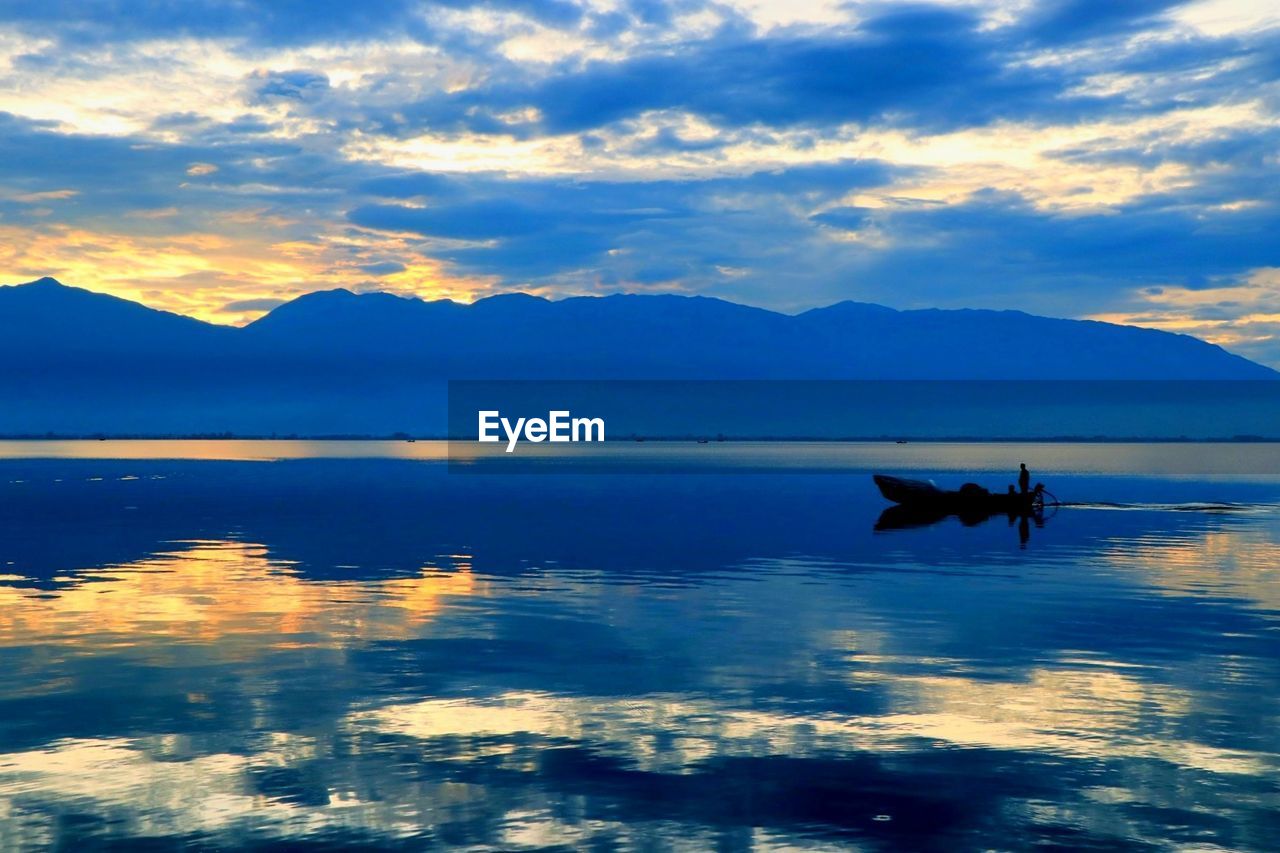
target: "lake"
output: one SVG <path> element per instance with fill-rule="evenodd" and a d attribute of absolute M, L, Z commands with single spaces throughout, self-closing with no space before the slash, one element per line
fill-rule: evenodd
<path fill-rule="evenodd" d="M 0 442 L 0 849 L 307 847 L 526 849 L 870 849 L 1173 848 L 1274 850 L 1280 824 L 1280 444 L 610 444 L 520 471 L 466 463 L 439 442 Z M 1004 488 L 1022 460 L 1065 503 L 1024 529 L 1000 516 L 969 527 L 952 518 L 921 528 L 875 530 L 885 504 L 868 477 L 872 470 Z"/>

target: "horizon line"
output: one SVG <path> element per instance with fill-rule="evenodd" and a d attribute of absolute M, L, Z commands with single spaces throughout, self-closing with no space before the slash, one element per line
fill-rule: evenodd
<path fill-rule="evenodd" d="M 1094 435 L 994 436 L 955 435 L 935 436 L 875 436 L 751 435 L 715 437 L 710 435 L 690 433 L 659 435 L 629 433 L 597 444 L 674 443 L 720 444 L 735 443 L 936 444 L 941 443 L 1017 444 L 1054 443 L 1098 444 L 1102 443 L 1125 444 L 1157 443 L 1162 444 L 1280 444 L 1280 434 L 1272 436 L 1247 434 L 1216 436 L 1159 435 L 1155 436 L 1098 434 Z M 0 434 L 0 442 L 197 441 L 231 441 L 286 442 L 290 441 L 411 443 L 430 442 L 477 444 L 475 437 L 399 433 L 383 434 L 357 433 L 281 434 L 219 432 L 215 433 L 111 433 L 30 434 L 22 433 Z"/>

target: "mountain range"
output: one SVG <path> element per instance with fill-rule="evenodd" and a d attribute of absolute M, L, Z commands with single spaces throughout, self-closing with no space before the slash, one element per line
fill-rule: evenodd
<path fill-rule="evenodd" d="M 384 433 L 436 420 L 443 379 L 918 379 L 1129 380 L 1277 379 L 1276 371 L 1189 336 L 1099 322 L 1038 317 L 1013 310 L 900 310 L 848 301 L 791 316 L 702 296 L 620 295 L 549 300 L 515 292 L 466 304 L 334 289 L 302 295 L 242 328 L 211 324 L 46 279 L 0 288 L 0 392 L 9 403 L 0 417 L 1 433 L 86 432 L 188 433 L 213 432 Z"/>

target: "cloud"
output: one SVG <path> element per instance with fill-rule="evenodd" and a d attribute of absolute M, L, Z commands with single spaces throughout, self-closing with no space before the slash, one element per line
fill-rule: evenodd
<path fill-rule="evenodd" d="M 887 245 L 858 262 L 860 277 L 878 283 L 863 290 L 870 297 L 893 301 L 897 283 L 911 282 L 912 302 L 919 305 L 977 305 L 1000 308 L 1019 301 L 1045 312 L 1069 315 L 1080 307 L 1124 299 L 1140 289 L 1174 284 L 1187 289 L 1212 289 L 1230 285 L 1237 276 L 1257 267 L 1280 266 L 1280 244 L 1266 238 L 1280 228 L 1280 209 L 1274 197 L 1252 206 L 1209 209 L 1191 199 L 1206 188 L 1148 196 L 1106 212 L 1082 213 L 1039 210 L 1015 193 L 984 192 L 959 205 L 889 208 L 873 211 L 840 209 L 815 217 L 825 225 L 855 232 L 871 228 Z"/>
<path fill-rule="evenodd" d="M 497 0 L 187 3 L 130 0 L 104 5 L 17 1 L 0 7 L 0 139 L 0 225 L 13 248 L 11 266 L 37 276 L 63 252 L 82 281 L 210 316 L 254 312 L 258 300 L 322 286 L 464 296 L 526 287 L 548 295 L 633 289 L 707 293 L 789 310 L 855 297 L 903 306 L 968 305 L 1212 324 L 1271 315 L 1273 280 L 1255 272 L 1276 267 L 1280 29 L 1196 25 L 1196 8 L 1159 0 L 1106 4 L 1061 0 L 1031 4 L 825 4 L 823 10 L 701 0 Z"/>
<path fill-rule="evenodd" d="M 1100 3 L 1095 0 L 1050 0 L 1034 5 L 1023 22 L 1024 31 L 1039 42 L 1056 45 L 1098 38 L 1126 35 L 1157 25 L 1160 17 L 1174 7 L 1187 4 L 1190 0 L 1128 0 L 1116 3 Z"/>
<path fill-rule="evenodd" d="M 138 0 L 122 3 L 81 3 L 74 0 L 12 0 L 0 9 L 0 21 L 21 26 L 24 30 L 73 42 L 100 40 L 125 41 L 165 37 L 240 38 L 273 44 L 292 44 L 316 41 L 369 38 L 392 34 L 420 19 L 416 12 L 418 4 L 409 0 L 370 0 L 353 4 L 338 0 L 260 0 L 229 4 L 208 0 L 187 0 L 178 4 L 156 0 Z"/>
<path fill-rule="evenodd" d="M 166 143 L 144 138 L 67 132 L 53 125 L 0 112 L 0 187 L 27 193 L 74 190 L 74 203 L 64 213 L 75 221 L 96 216 L 115 218 L 135 211 L 179 207 L 192 218 L 261 203 L 283 208 L 305 200 L 313 204 L 318 194 L 343 190 L 373 174 L 373 168 L 344 162 L 332 152 L 311 149 L 297 140 L 246 138 L 242 133 L 221 137 L 215 132 L 197 134 L 202 142 Z"/>
<path fill-rule="evenodd" d="M 237 300 L 224 305 L 218 310 L 224 313 L 230 313 L 239 314 L 249 312 L 264 312 L 269 311 L 285 303 L 286 300 L 278 298 L 259 298 L 257 299 Z"/>
<path fill-rule="evenodd" d="M 551 211 L 540 211 L 515 202 L 502 200 L 482 200 L 444 207 L 419 208 L 396 205 L 370 205 L 358 207 L 348 215 L 352 222 L 363 227 L 394 231 L 413 231 L 427 236 L 466 240 L 482 240 L 526 235 L 556 227 L 558 220 Z"/>
<path fill-rule="evenodd" d="M 544 26 L 564 28 L 576 26 L 584 18 L 584 7 L 570 0 L 435 0 L 431 4 L 412 0 L 366 0 L 356 3 L 343 0 L 244 0 L 231 4 L 217 0 L 184 0 L 179 4 L 162 0 L 125 0 L 113 3 L 84 3 L 73 0 L 12 0 L 0 6 L 0 24 L 16 25 L 26 32 L 52 38 L 68 44 L 88 44 L 105 41 L 124 42 L 169 38 L 230 39 L 257 46 L 292 46 L 407 37 L 429 43 L 448 39 L 446 33 L 440 33 L 433 14 L 442 9 L 499 11 L 521 15 Z"/>
<path fill-rule="evenodd" d="M 261 70 L 254 73 L 251 79 L 251 103 L 264 103 L 279 99 L 301 101 L 323 96 L 329 88 L 329 78 L 323 73 L 301 69 L 284 71 L 275 71 Z"/>
<path fill-rule="evenodd" d="M 868 223 L 873 213 L 871 209 L 848 206 L 828 209 L 811 217 L 813 221 L 836 228 L 855 232 Z"/>
<path fill-rule="evenodd" d="M 444 185 L 449 189 L 424 206 L 380 202 L 356 207 L 347 214 L 351 222 L 362 227 L 467 243 L 435 246 L 431 252 L 470 273 L 499 276 L 522 283 L 557 278 L 591 267 L 586 280 L 645 285 L 663 278 L 652 270 L 680 268 L 687 276 L 719 282 L 725 275 L 715 268 L 761 252 L 780 252 L 765 246 L 791 229 L 811 240 L 817 235 L 787 199 L 805 198 L 800 208 L 853 191 L 886 184 L 897 172 L 881 162 L 845 161 L 701 180 L 629 181 L 516 180 L 496 175 L 454 176 Z M 435 192 L 442 184 L 437 176 L 398 175 L 367 182 L 361 187 L 393 197 Z"/>
<path fill-rule="evenodd" d="M 542 80 L 505 79 L 406 106 L 395 120 L 382 115 L 377 124 L 399 134 L 420 125 L 464 127 L 475 132 L 495 132 L 502 124 L 499 115 L 530 107 L 539 116 L 525 124 L 505 122 L 507 132 L 575 133 L 600 128 L 657 110 L 677 110 L 700 116 L 720 127 L 769 126 L 828 126 L 871 121 L 933 130 L 982 125 L 1005 118 L 1068 119 L 1120 106 L 1118 99 L 1072 93 L 1077 80 L 1064 69 L 1011 64 L 1015 47 L 1004 32 L 983 30 L 981 19 L 971 13 L 926 7 L 875 17 L 853 30 L 763 37 L 735 32 L 617 60 L 600 60 L 560 71 Z"/>
<path fill-rule="evenodd" d="M 425 196 L 451 195 L 461 191 L 458 182 L 445 175 L 420 172 L 405 172 L 400 174 L 382 175 L 362 182 L 357 188 L 360 192 L 376 196 L 404 199 Z"/>
<path fill-rule="evenodd" d="M 407 268 L 403 263 L 391 261 L 383 261 L 357 265 L 360 270 L 370 275 L 381 276 L 391 275 L 404 272 Z"/>
<path fill-rule="evenodd" d="M 0 113 L 0 185 L 30 193 L 40 193 L 71 188 L 77 190 L 72 209 L 83 212 L 96 211 L 110 216 L 141 209 L 162 208 L 172 205 L 177 188 L 188 176 L 187 170 L 195 163 L 209 163 L 213 158 L 208 150 L 183 146 L 144 147 L 128 139 L 74 135 L 57 132 L 51 125 L 28 121 L 6 113 Z"/>

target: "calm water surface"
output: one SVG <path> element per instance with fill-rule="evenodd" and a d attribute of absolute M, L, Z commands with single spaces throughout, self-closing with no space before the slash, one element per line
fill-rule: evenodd
<path fill-rule="evenodd" d="M 1280 448 L 1272 445 L 646 445 L 607 451 L 646 457 L 641 473 L 473 476 L 450 469 L 434 443 L 0 442 L 0 848 L 339 847 L 517 849 L 901 849 L 1148 848 L 1276 850 L 1280 819 Z M 969 528 L 952 519 L 920 529 L 874 531 L 882 508 L 868 471 L 930 472 L 943 485 L 975 479 L 1000 488 L 1022 460 L 1069 506 L 1023 532 L 1000 517 Z"/>

